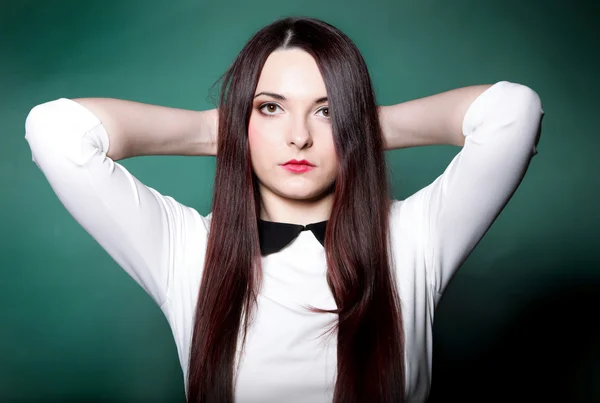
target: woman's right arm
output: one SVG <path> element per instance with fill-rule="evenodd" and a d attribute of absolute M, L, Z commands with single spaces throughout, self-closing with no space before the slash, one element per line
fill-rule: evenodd
<path fill-rule="evenodd" d="M 217 110 L 199 112 L 182 110 L 113 99 L 87 98 L 76 101 L 64 97 L 35 106 L 29 113 L 25 123 L 26 137 L 32 153 L 32 159 L 40 169 L 59 199 L 74 218 L 137 283 L 161 306 L 169 299 L 175 266 L 181 264 L 186 242 L 201 243 L 207 234 L 207 221 L 194 210 L 143 184 L 116 160 L 138 155 L 163 154 L 210 155 L 214 138 L 211 126 L 216 124 L 216 120 L 210 120 Z"/>

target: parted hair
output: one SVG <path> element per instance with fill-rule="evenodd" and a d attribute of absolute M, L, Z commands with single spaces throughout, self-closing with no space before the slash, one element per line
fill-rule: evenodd
<path fill-rule="evenodd" d="M 366 63 L 357 48 L 347 35 L 328 23 L 314 18 L 288 17 L 276 21 L 256 32 L 245 45 L 223 76 L 219 101 L 219 125 L 211 222 L 201 284 L 199 290 L 190 349 L 186 390 L 189 403 L 234 403 L 235 362 L 238 338 L 245 342 L 251 314 L 256 305 L 262 279 L 262 272 L 257 220 L 260 212 L 258 180 L 252 169 L 248 140 L 248 129 L 254 95 L 264 62 L 273 51 L 294 48 L 308 52 L 315 59 L 326 86 L 335 150 L 339 163 L 339 171 L 333 187 L 333 204 L 325 236 L 327 278 L 337 309 L 328 311 L 315 307 L 307 307 L 313 312 L 338 314 L 337 322 L 326 332 L 337 336 L 337 371 L 333 402 L 338 403 L 360 403 L 364 402 L 395 403 L 404 401 L 405 384 L 403 320 L 389 250 L 389 227 L 390 199 L 383 139 L 374 92 Z"/>

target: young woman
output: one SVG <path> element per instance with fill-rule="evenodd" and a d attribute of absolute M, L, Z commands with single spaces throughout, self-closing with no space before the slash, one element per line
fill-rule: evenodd
<path fill-rule="evenodd" d="M 520 183 L 536 150 L 543 114 L 540 97 L 528 87 L 507 81 L 466 87 L 391 106 L 378 107 L 365 62 L 350 39 L 328 23 L 308 18 L 285 18 L 254 34 L 224 76 L 219 109 L 198 112 L 105 98 L 57 99 L 33 107 L 26 120 L 26 135 L 35 161 L 66 208 L 128 274 L 150 294 L 165 314 L 172 329 L 186 383 L 188 402 L 421 402 L 427 399 L 431 381 L 432 326 L 435 308 L 451 278 L 495 220 Z M 133 156 L 162 154 L 217 155 L 212 212 L 205 216 L 141 183 L 116 161 Z M 404 200 L 390 200 L 383 150 L 432 144 L 451 144 L 463 147 L 437 180 Z"/>

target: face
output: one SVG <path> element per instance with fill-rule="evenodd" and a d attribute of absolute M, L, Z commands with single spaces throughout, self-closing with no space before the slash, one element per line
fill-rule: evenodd
<path fill-rule="evenodd" d="M 338 164 L 335 152 L 325 84 L 315 61 L 310 54 L 298 49 L 276 50 L 267 59 L 260 76 L 255 94 L 248 131 L 248 137 L 253 170 L 258 178 L 261 197 L 273 197 L 298 200 L 317 200 L 325 195 L 337 177 Z M 314 167 L 299 172 L 284 164 L 293 159 L 299 161 L 306 160 Z"/>

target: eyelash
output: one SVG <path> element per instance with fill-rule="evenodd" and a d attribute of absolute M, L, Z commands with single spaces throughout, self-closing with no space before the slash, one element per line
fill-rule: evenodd
<path fill-rule="evenodd" d="M 259 106 L 258 108 L 261 113 L 265 116 L 270 117 L 272 117 L 277 114 L 272 114 L 266 113 L 262 111 L 263 108 L 269 105 L 274 105 L 279 108 L 282 109 L 280 106 L 274 103 L 268 102 L 270 103 L 265 103 Z M 318 110 L 321 111 L 327 109 L 330 107 L 326 106 Z M 323 116 L 321 116 L 328 119 L 330 117 Z"/>

